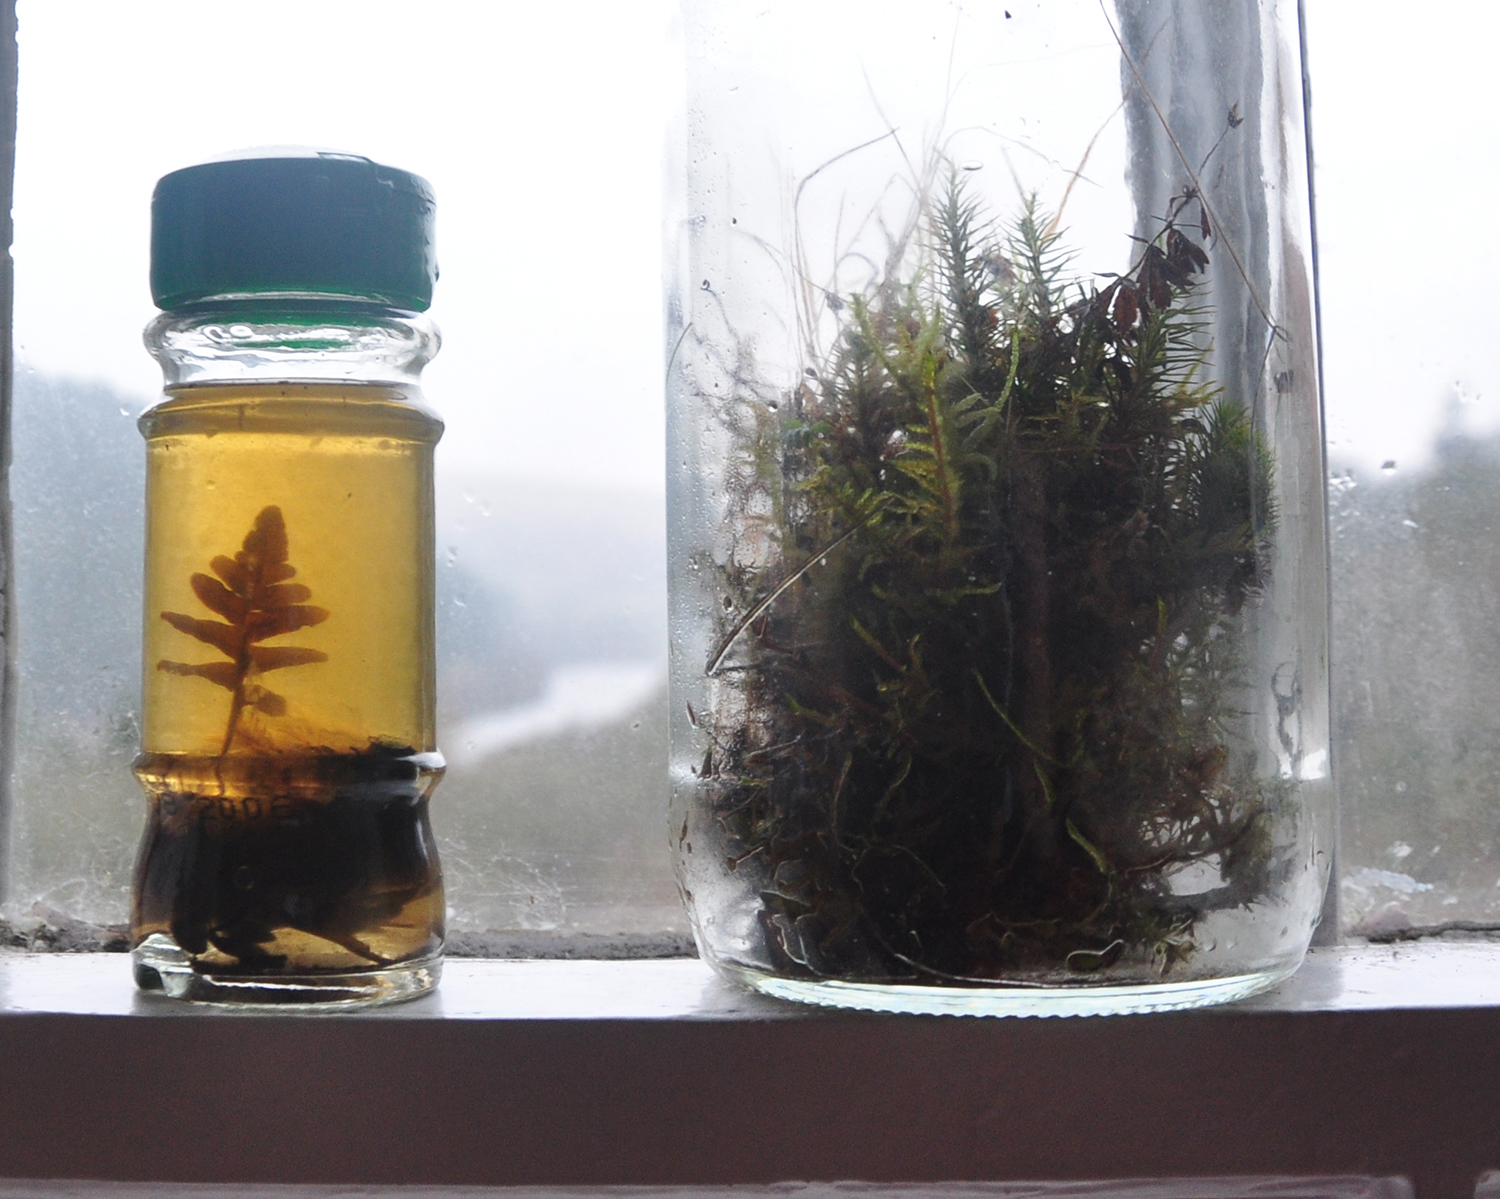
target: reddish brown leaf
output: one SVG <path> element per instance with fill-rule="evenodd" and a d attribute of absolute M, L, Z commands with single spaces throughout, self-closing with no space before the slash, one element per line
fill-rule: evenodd
<path fill-rule="evenodd" d="M 1176 228 L 1167 231 L 1165 265 L 1172 285 L 1180 290 L 1190 285 L 1192 274 L 1207 267 L 1208 261 L 1206 253 Z"/>
<path fill-rule="evenodd" d="M 1115 298 L 1113 309 L 1113 315 L 1117 329 L 1122 334 L 1134 325 L 1139 314 L 1139 306 L 1134 289 L 1128 286 L 1121 286 Z"/>
<path fill-rule="evenodd" d="M 283 646 L 274 647 L 254 646 L 248 650 L 250 659 L 256 668 L 262 672 L 300 665 L 324 662 L 328 660 L 327 654 L 322 651 L 310 648 Z"/>
<path fill-rule="evenodd" d="M 1171 304 L 1172 290 L 1164 271 L 1165 257 L 1156 246 L 1148 246 L 1140 268 L 1137 295 L 1143 307 L 1148 305 L 1159 310 L 1167 308 Z"/>
<path fill-rule="evenodd" d="M 220 555 L 211 560 L 210 567 L 228 586 L 234 593 L 247 598 L 254 583 L 251 574 L 235 560 L 226 556 Z"/>
<path fill-rule="evenodd" d="M 330 615 L 326 609 L 310 605 L 291 605 L 253 612 L 247 617 L 246 626 L 249 641 L 255 642 L 321 623 Z"/>
<path fill-rule="evenodd" d="M 234 664 L 230 663 L 187 664 L 165 660 L 160 660 L 157 665 L 158 670 L 176 675 L 201 677 L 229 690 L 235 690 L 241 677 Z"/>
<path fill-rule="evenodd" d="M 242 632 L 241 628 L 213 621 L 200 620 L 183 614 L 163 611 L 160 617 L 177 630 L 213 646 L 231 658 L 238 658 L 242 643 Z"/>
<path fill-rule="evenodd" d="M 243 621 L 247 608 L 245 599 L 227 588 L 217 580 L 206 574 L 196 573 L 190 577 L 190 584 L 197 598 L 210 610 L 236 624 Z"/>
<path fill-rule="evenodd" d="M 306 585 L 292 583 L 288 584 L 284 583 L 266 587 L 263 592 L 260 607 L 265 608 L 274 608 L 303 603 L 311 597 L 311 591 Z"/>
<path fill-rule="evenodd" d="M 283 516 L 278 506 L 270 505 L 260 511 L 251 530 L 244 538 L 241 554 L 236 557 L 248 568 L 251 564 L 246 558 L 252 558 L 263 570 L 264 566 L 285 563 L 288 557 L 288 541 Z"/>

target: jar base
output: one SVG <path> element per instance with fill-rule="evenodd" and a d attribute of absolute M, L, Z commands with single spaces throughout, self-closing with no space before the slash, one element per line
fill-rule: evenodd
<path fill-rule="evenodd" d="M 339 972 L 271 975 L 247 975 L 196 969 L 190 957 L 167 936 L 153 934 L 131 951 L 135 981 L 142 990 L 160 991 L 170 998 L 215 1005 L 311 1010 L 382 1005 L 415 999 L 435 989 L 441 977 L 442 955 L 398 962 L 388 966 Z"/>
<path fill-rule="evenodd" d="M 822 980 L 789 979 L 737 964 L 715 963 L 716 970 L 728 978 L 774 998 L 824 1006 L 920 1015 L 1042 1017 L 1097 1016 L 1182 1010 L 1236 1001 L 1266 991 L 1292 975 L 1301 963 L 1301 958 L 1260 971 L 1210 979 L 1127 985 L 952 987 Z"/>

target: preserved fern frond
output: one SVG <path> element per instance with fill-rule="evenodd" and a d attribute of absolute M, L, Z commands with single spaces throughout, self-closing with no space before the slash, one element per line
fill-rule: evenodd
<path fill-rule="evenodd" d="M 325 652 L 310 648 L 260 645 L 265 640 L 324 622 L 330 614 L 326 609 L 305 603 L 312 595 L 306 585 L 290 582 L 297 572 L 289 563 L 289 545 L 283 514 L 277 505 L 262 508 L 234 558 L 219 554 L 209 563 L 214 576 L 194 572 L 189 583 L 200 602 L 223 621 L 206 620 L 175 612 L 161 611 L 160 618 L 177 630 L 219 650 L 230 661 L 193 664 L 161 659 L 156 669 L 177 675 L 203 678 L 231 692 L 231 703 L 220 755 L 229 753 L 244 709 L 248 706 L 272 717 L 286 713 L 285 698 L 256 681 L 258 676 L 276 670 L 328 661 Z"/>

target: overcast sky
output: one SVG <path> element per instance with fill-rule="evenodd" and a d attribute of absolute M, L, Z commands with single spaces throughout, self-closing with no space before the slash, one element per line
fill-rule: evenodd
<path fill-rule="evenodd" d="M 453 468 L 662 488 L 663 450 L 659 203 L 667 0 L 569 0 L 569 4 L 307 0 L 257 0 L 252 6 L 215 0 L 22 0 L 16 221 L 17 337 L 23 367 L 109 381 L 147 402 L 160 388 L 159 370 L 141 346 L 140 331 L 154 313 L 148 290 L 149 198 L 158 176 L 236 147 L 304 143 L 350 150 L 424 175 L 437 190 L 440 278 L 432 313 L 445 335 L 445 348 L 426 373 L 427 396 L 449 421 L 439 461 Z"/>
<path fill-rule="evenodd" d="M 1451 424 L 1473 433 L 1500 432 L 1500 347 L 1494 291 L 1500 272 L 1500 230 L 1494 217 L 1500 185 L 1500 131 L 1494 119 L 1500 92 L 1493 51 L 1500 40 L 1500 6 L 1489 0 L 1432 0 L 1418 7 L 1393 0 L 1307 0 L 1322 278 L 1326 398 L 1331 460 L 1368 469 L 1390 459 L 1413 469 L 1429 462 L 1435 436 Z"/>
<path fill-rule="evenodd" d="M 153 312 L 147 291 L 148 199 L 157 176 L 238 146 L 300 142 L 349 149 L 426 175 L 438 191 L 441 280 L 433 311 L 447 342 L 428 374 L 428 396 L 450 421 L 440 461 L 450 468 L 660 488 L 663 468 L 659 275 L 659 159 L 668 68 L 664 31 L 673 0 L 572 0 L 568 3 L 259 0 L 252 6 L 200 0 L 22 0 L 16 232 L 16 335 L 23 367 L 110 381 L 147 403 L 160 379 L 138 336 Z M 1329 429 L 1335 460 L 1420 467 L 1445 421 L 1477 431 L 1500 429 L 1500 354 L 1492 296 L 1500 252 L 1492 211 L 1500 185 L 1500 136 L 1495 125 L 1500 7 L 1485 0 L 1433 0 L 1418 11 L 1394 0 L 1308 0 L 1322 246 Z"/>

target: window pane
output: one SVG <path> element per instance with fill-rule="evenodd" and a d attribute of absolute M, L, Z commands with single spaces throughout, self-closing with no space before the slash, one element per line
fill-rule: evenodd
<path fill-rule="evenodd" d="M 133 419 L 160 388 L 139 332 L 153 313 L 147 289 L 149 192 L 162 173 L 240 146 L 299 143 L 349 149 L 426 175 L 437 189 L 442 276 L 433 310 L 447 343 L 425 378 L 427 397 L 449 423 L 438 453 L 439 736 L 451 767 L 433 802 L 455 930 L 481 946 L 485 929 L 680 935 L 685 928 L 670 870 L 665 827 L 665 613 L 658 204 L 667 3 L 582 3 L 563 12 L 542 6 L 275 1 L 246 9 L 179 1 L 148 7 L 23 0 L 16 210 L 18 368 L 13 489 L 16 511 L 19 701 L 10 915 L 51 912 L 97 923 L 122 922 L 145 802 L 128 769 L 136 749 L 140 632 L 142 446 Z"/>
<path fill-rule="evenodd" d="M 1334 621 L 1333 665 L 1341 813 L 1341 904 L 1345 929 L 1376 934 L 1417 926 L 1500 921 L 1500 416 L 1500 351 L 1493 333 L 1492 281 L 1500 272 L 1500 251 L 1489 209 L 1500 177 L 1500 146 L 1479 124 L 1491 90 L 1490 48 L 1500 31 L 1500 14 L 1487 5 L 1440 5 L 1413 20 L 1409 9 L 1387 0 L 1351 8 L 1332 0 L 1308 0 L 1330 466 Z"/>

